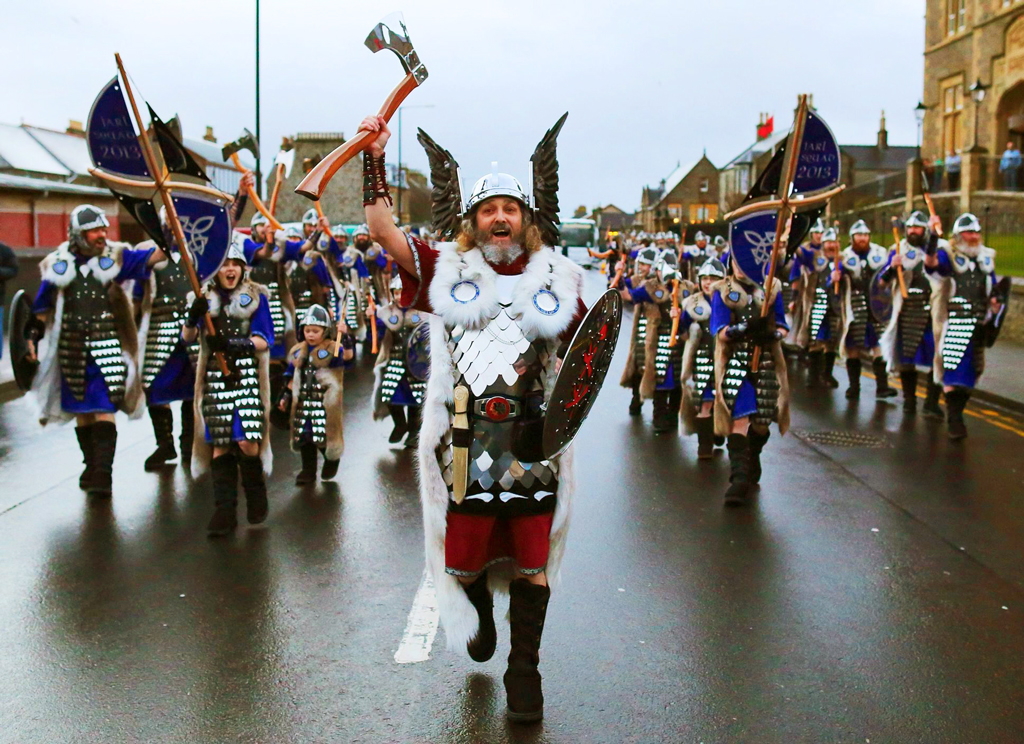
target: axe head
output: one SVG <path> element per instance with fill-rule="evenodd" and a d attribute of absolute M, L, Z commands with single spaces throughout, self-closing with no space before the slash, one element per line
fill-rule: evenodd
<path fill-rule="evenodd" d="M 399 12 L 389 16 L 376 25 L 365 40 L 365 44 L 371 51 L 375 53 L 383 49 L 391 50 L 398 56 L 406 72 L 413 75 L 417 85 L 421 84 L 428 76 L 425 66 L 421 63 L 408 35 L 403 18 Z M 396 26 L 401 32 L 395 30 Z"/>
<path fill-rule="evenodd" d="M 259 148 L 257 140 L 250 130 L 245 128 L 242 135 L 236 141 L 225 144 L 222 148 L 222 157 L 227 160 L 234 154 L 244 149 L 249 151 L 253 155 L 255 159 L 259 160 Z"/>

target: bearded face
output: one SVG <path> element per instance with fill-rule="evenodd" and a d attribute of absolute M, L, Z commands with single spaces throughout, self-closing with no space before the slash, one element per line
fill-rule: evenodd
<path fill-rule="evenodd" d="M 921 247 L 925 244 L 924 228 L 920 227 L 909 227 L 906 232 L 906 239 L 908 244 L 914 247 Z"/>
<path fill-rule="evenodd" d="M 89 257 L 99 255 L 105 249 L 107 240 L 107 229 L 104 225 L 83 232 L 81 236 L 81 242 L 84 247 L 80 247 L 80 253 Z"/>
<path fill-rule="evenodd" d="M 354 238 L 354 247 L 362 252 L 366 252 L 372 244 L 372 240 L 369 236 L 360 234 Z"/>
<path fill-rule="evenodd" d="M 493 197 L 481 203 L 474 216 L 473 237 L 474 243 L 479 246 L 486 260 L 492 264 L 505 265 L 515 262 L 524 252 L 523 243 L 524 222 L 523 211 L 519 202 L 511 197 Z"/>

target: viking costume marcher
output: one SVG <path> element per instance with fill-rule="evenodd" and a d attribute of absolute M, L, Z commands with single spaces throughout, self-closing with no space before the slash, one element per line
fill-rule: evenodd
<path fill-rule="evenodd" d="M 693 293 L 694 285 L 688 281 L 682 285 L 674 260 L 674 249 L 664 249 L 654 265 L 650 278 L 635 288 L 628 290 L 635 314 L 644 312 L 643 332 L 644 342 L 641 349 L 631 349 L 631 360 L 637 352 L 644 356 L 638 389 L 640 400 L 653 400 L 653 429 L 655 434 L 667 433 L 677 428 L 677 415 L 683 395 L 681 378 L 682 372 L 683 343 L 672 342 L 674 324 L 678 335 L 679 324 L 673 320 L 682 316 L 677 302 Z"/>
<path fill-rule="evenodd" d="M 78 485 L 90 494 L 109 497 L 112 492 L 112 468 L 117 436 L 114 415 L 119 410 L 134 416 L 141 414 L 142 384 L 138 366 L 138 333 L 131 301 L 121 283 L 145 280 L 148 268 L 166 259 L 164 252 L 150 243 L 134 249 L 128 244 L 107 239 L 108 220 L 103 210 L 91 205 L 80 205 L 71 212 L 67 239 L 40 262 L 42 282 L 31 308 L 34 315 L 24 330 L 31 354 L 38 353 L 39 365 L 31 387 L 40 405 L 40 423 L 76 421 L 76 433 L 86 466 Z M 39 341 L 48 340 L 40 349 Z"/>
<path fill-rule="evenodd" d="M 257 525 L 266 519 L 268 508 L 265 474 L 269 474 L 272 464 L 269 434 L 269 349 L 275 341 L 267 289 L 248 279 L 245 255 L 239 244 L 232 244 L 223 265 L 198 298 L 191 294 L 182 337 L 187 344 L 196 341 L 204 314 L 210 313 L 217 335 L 203 335 L 196 373 L 195 404 L 196 428 L 193 449 L 193 472 L 197 475 L 211 469 L 215 511 L 206 529 L 211 537 L 232 533 L 237 526 L 237 490 L 239 475 L 246 495 L 248 523 Z M 212 354 L 224 354 L 230 373 L 225 376 Z"/>
<path fill-rule="evenodd" d="M 930 276 L 939 278 L 938 288 L 932 299 L 938 336 L 934 367 L 935 380 L 942 383 L 947 405 L 948 437 L 954 441 L 968 436 L 962 413 L 985 367 L 985 349 L 993 345 L 1001 328 L 1007 303 L 1009 286 L 1007 279 L 995 282 L 995 250 L 981 243 L 981 226 L 976 216 L 966 212 L 954 222 L 952 243 L 939 244 L 936 254 L 926 256 L 925 264 Z"/>
<path fill-rule="evenodd" d="M 623 286 L 620 291 L 625 302 L 634 303 L 633 322 L 628 355 L 620 382 L 621 386 L 631 389 L 632 395 L 628 413 L 632 416 L 640 415 L 645 397 L 641 392 L 641 385 L 645 374 L 647 353 L 648 323 L 649 315 L 642 299 L 634 300 L 634 289 L 640 289 L 649 281 L 654 281 L 652 270 L 657 260 L 659 250 L 655 247 L 645 244 L 636 254 L 633 274 L 623 279 Z M 646 294 L 647 297 L 658 297 L 658 291 L 662 292 L 660 299 L 665 299 L 668 295 L 664 286 L 659 283 L 659 287 L 652 286 Z"/>
<path fill-rule="evenodd" d="M 581 299 L 582 269 L 550 247 L 557 239 L 557 164 L 554 145 L 565 116 L 543 138 L 532 158 L 534 195 L 528 196 L 514 177 L 496 171 L 480 178 L 463 204 L 455 159 L 421 131 L 419 137 L 430 158 L 434 205 L 434 227 L 445 240 L 458 233 L 457 242 L 441 242 L 432 248 L 393 225 L 382 149 L 390 133 L 383 117 L 368 117 L 359 129 L 377 134 L 364 155 L 364 200 L 370 233 L 395 261 L 403 281 L 402 309 L 430 312 L 430 367 L 418 452 L 428 568 L 435 584 L 440 613 L 451 648 L 463 648 L 478 662 L 492 657 L 496 643 L 491 591 L 508 589 L 510 597 L 511 650 L 504 679 L 510 720 L 538 721 L 544 712 L 538 652 L 552 583 L 556 581 L 564 547 L 573 486 L 571 448 L 559 457 L 537 460 L 523 449 L 529 438 L 523 433 L 540 421 L 554 381 L 561 346 L 568 342 L 587 311 Z"/>
<path fill-rule="evenodd" d="M 303 231 L 304 237 L 286 231 L 282 247 L 281 261 L 284 268 L 285 281 L 281 285 L 282 304 L 286 313 L 290 318 L 292 328 L 297 327 L 298 321 L 314 303 L 330 308 L 339 302 L 340 294 L 323 255 L 317 248 L 320 242 L 320 233 L 316 230 L 317 222 L 314 210 L 313 221 L 309 222 L 309 213 L 304 218 Z M 288 349 L 298 341 L 292 333 L 286 340 Z"/>
<path fill-rule="evenodd" d="M 789 391 L 787 367 L 781 350 L 781 340 L 788 331 L 781 292 L 781 283 L 776 279 L 767 300 L 763 288 L 744 274 L 736 261 L 730 261 L 731 275 L 716 285 L 711 303 L 711 332 L 716 336 L 715 359 L 715 380 L 716 388 L 714 412 L 716 433 L 727 438 L 727 448 L 730 460 L 730 485 L 725 494 L 725 505 L 740 506 L 747 504 L 751 487 L 759 483 L 761 472 L 760 455 L 770 436 L 769 425 L 776 421 L 781 435 L 789 428 Z M 757 345 L 761 347 L 757 373 L 751 371 Z M 767 302 L 770 308 L 767 315 L 762 315 L 762 307 Z"/>
<path fill-rule="evenodd" d="M 830 306 L 828 291 L 828 279 L 838 251 L 837 233 L 834 228 L 827 230 L 819 218 L 811 228 L 808 242 L 798 248 L 793 257 L 789 274 L 790 282 L 793 292 L 792 313 L 792 328 L 789 338 L 791 344 L 806 353 L 808 362 L 807 387 L 832 386 L 832 372 L 835 360 L 835 339 L 839 335 L 826 321 Z M 827 256 L 824 246 L 827 233 L 832 252 Z M 833 299 L 833 306 L 839 307 Z M 835 323 L 839 319 L 833 315 Z"/>
<path fill-rule="evenodd" d="M 879 328 L 884 327 L 871 308 L 871 284 L 876 274 L 884 268 L 888 253 L 885 248 L 870 241 L 870 229 L 863 220 L 859 220 L 850 228 L 851 246 L 842 252 L 839 266 L 843 317 L 843 329 L 839 347 L 845 359 L 850 383 L 845 395 L 848 400 L 859 399 L 862 361 L 871 360 L 876 382 L 876 399 L 882 399 L 894 397 L 897 393 L 888 383 L 886 362 L 879 349 Z"/>
<path fill-rule="evenodd" d="M 710 459 L 713 455 L 715 446 L 723 444 L 725 440 L 716 438 L 714 429 L 713 410 L 716 389 L 715 366 L 716 338 L 710 327 L 711 311 L 715 288 L 726 276 L 725 266 L 715 258 L 709 258 L 697 271 L 700 287 L 682 301 L 680 328 L 687 334 L 682 356 L 682 396 L 679 408 L 679 414 L 687 434 L 696 433 L 698 438 L 698 459 Z"/>
<path fill-rule="evenodd" d="M 948 251 L 948 244 L 934 232 L 929 232 L 929 219 L 920 211 L 914 211 L 905 222 L 906 235 L 899 244 L 891 246 L 885 270 L 878 276 L 879 284 L 887 285 L 892 298 L 892 312 L 890 320 L 880 340 L 880 347 L 889 369 L 899 368 L 904 401 L 903 406 L 905 413 L 916 413 L 918 371 L 931 372 L 935 357 L 932 309 L 932 294 L 941 284 L 937 277 L 934 283 L 927 273 L 924 263 L 926 256 L 935 254 L 939 248 Z M 925 414 L 937 418 L 944 417 L 938 400 L 943 387 L 928 376 L 927 394 L 924 409 Z M 900 265 L 907 298 L 903 297 L 896 267 Z"/>
<path fill-rule="evenodd" d="M 369 270 L 366 263 L 365 254 L 373 245 L 367 226 L 363 225 L 356 228 L 353 234 L 353 245 L 345 248 L 344 252 L 337 256 L 337 275 L 345 290 L 343 300 L 338 307 L 338 314 L 358 342 L 372 342 L 372 337 L 368 330 L 367 308 L 370 300 L 368 294 L 372 289 Z M 369 352 L 369 346 L 364 350 Z"/>
<path fill-rule="evenodd" d="M 680 259 L 680 271 L 684 279 L 696 283 L 698 269 L 704 264 L 707 259 L 716 255 L 715 249 L 709 246 L 709 237 L 699 230 L 694 237 L 694 244 L 683 246 L 682 255 Z"/>
<path fill-rule="evenodd" d="M 287 241 L 283 235 L 277 236 L 270 226 L 266 217 L 258 212 L 251 218 L 251 235 L 244 239 L 243 250 L 249 266 L 249 280 L 266 288 L 268 302 L 274 330 L 274 343 L 269 350 L 271 390 L 275 400 L 284 382 L 284 370 L 287 365 L 287 339 L 295 337 L 294 318 L 287 312 L 282 297 L 284 278 L 283 262 L 286 254 L 297 257 L 302 245 L 301 240 Z"/>
<path fill-rule="evenodd" d="M 421 412 L 427 388 L 427 378 L 430 366 L 429 325 L 426 315 L 415 308 L 403 309 L 401 302 L 402 279 L 396 276 L 392 286 L 393 297 L 390 302 L 377 307 L 377 318 L 384 331 L 374 371 L 374 420 L 382 420 L 390 415 L 394 425 L 388 443 L 397 444 L 408 434 L 406 448 L 417 447 L 421 421 Z"/>
<path fill-rule="evenodd" d="M 317 476 L 318 451 L 325 459 L 319 476 L 324 480 L 333 479 L 337 473 L 344 446 L 343 429 L 343 397 L 344 367 L 353 360 L 355 343 L 350 334 L 345 334 L 336 344 L 332 339 L 333 324 L 329 312 L 322 305 L 312 305 L 300 320 L 299 334 L 304 338 L 288 353 L 289 365 L 285 373 L 287 386 L 278 404 L 281 409 L 290 413 L 291 450 L 300 452 L 302 467 L 296 478 L 296 485 L 315 483 Z"/>

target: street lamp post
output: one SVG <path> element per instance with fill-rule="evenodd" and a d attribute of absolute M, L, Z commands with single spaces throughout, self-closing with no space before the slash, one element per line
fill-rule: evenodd
<path fill-rule="evenodd" d="M 979 146 L 978 135 L 978 115 L 981 103 L 983 102 L 987 90 L 989 86 L 984 85 L 978 77 L 975 83 L 970 86 L 969 91 L 975 104 L 974 119 L 974 143 L 970 152 L 978 152 L 984 150 Z"/>
<path fill-rule="evenodd" d="M 255 0 L 255 16 L 256 20 L 255 35 L 255 118 L 256 140 L 258 144 L 260 141 L 260 72 L 259 53 L 260 49 L 259 36 L 259 0 Z M 255 159 L 255 186 L 257 195 L 262 199 L 262 183 L 260 157 L 257 155 Z"/>
<path fill-rule="evenodd" d="M 923 124 L 928 107 L 923 104 L 920 100 L 914 110 L 917 127 L 917 159 L 921 160 L 921 151 L 923 132 Z"/>
<path fill-rule="evenodd" d="M 402 181 L 403 166 L 402 163 L 402 111 L 406 108 L 433 108 L 434 104 L 416 104 L 418 105 L 400 106 L 398 110 L 398 156 L 397 187 L 398 191 L 397 204 L 398 219 L 401 223 L 402 217 L 402 194 L 403 196 Z"/>

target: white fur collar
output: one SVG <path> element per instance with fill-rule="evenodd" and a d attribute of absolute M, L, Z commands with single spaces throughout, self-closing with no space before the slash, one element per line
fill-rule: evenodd
<path fill-rule="evenodd" d="M 259 306 L 259 298 L 268 294 L 264 286 L 243 279 L 230 295 L 226 311 L 228 317 L 239 318 L 250 318 Z M 207 285 L 204 293 L 209 304 L 210 316 L 215 317 L 220 315 L 223 306 L 220 292 L 212 285 Z M 189 293 L 189 303 L 193 294 Z"/>
<path fill-rule="evenodd" d="M 903 238 L 899 247 L 901 264 L 904 271 L 911 271 L 917 268 L 923 262 L 925 255 L 925 248 L 912 246 Z"/>
<path fill-rule="evenodd" d="M 65 240 L 53 252 L 46 256 L 40 264 L 42 279 L 62 288 L 70 285 L 80 273 L 87 273 L 95 277 L 105 286 L 113 281 L 120 272 L 122 265 L 122 253 L 128 244 L 109 240 L 103 252 L 87 260 L 80 270 L 75 261 L 76 256 L 70 249 L 69 243 Z"/>
<path fill-rule="evenodd" d="M 961 273 L 978 268 L 985 274 L 993 274 L 995 269 L 995 260 L 996 250 L 981 244 L 972 250 L 966 246 L 947 243 L 939 246 L 949 254 L 954 272 Z"/>
<path fill-rule="evenodd" d="M 868 252 L 863 256 L 855 252 L 852 246 L 849 247 L 842 252 L 841 258 L 843 267 L 859 279 L 862 265 L 862 259 L 865 261 L 869 270 L 874 271 L 882 267 L 887 259 L 889 253 L 884 247 L 870 242 Z"/>
<path fill-rule="evenodd" d="M 681 304 L 681 309 L 688 314 L 693 321 L 703 324 L 709 323 L 711 312 L 711 307 L 710 303 L 705 297 L 702 292 L 698 291 L 685 299 Z"/>
<path fill-rule="evenodd" d="M 577 265 L 546 246 L 530 255 L 526 268 L 517 278 L 508 305 L 508 313 L 516 319 L 527 338 L 553 338 L 562 333 L 573 319 L 582 288 L 582 271 Z M 501 300 L 498 286 L 498 274 L 487 264 L 478 248 L 459 253 L 455 243 L 442 243 L 437 245 L 439 253 L 434 278 L 428 291 L 432 310 L 441 317 L 449 328 L 460 326 L 467 329 L 481 329 L 498 313 Z"/>

